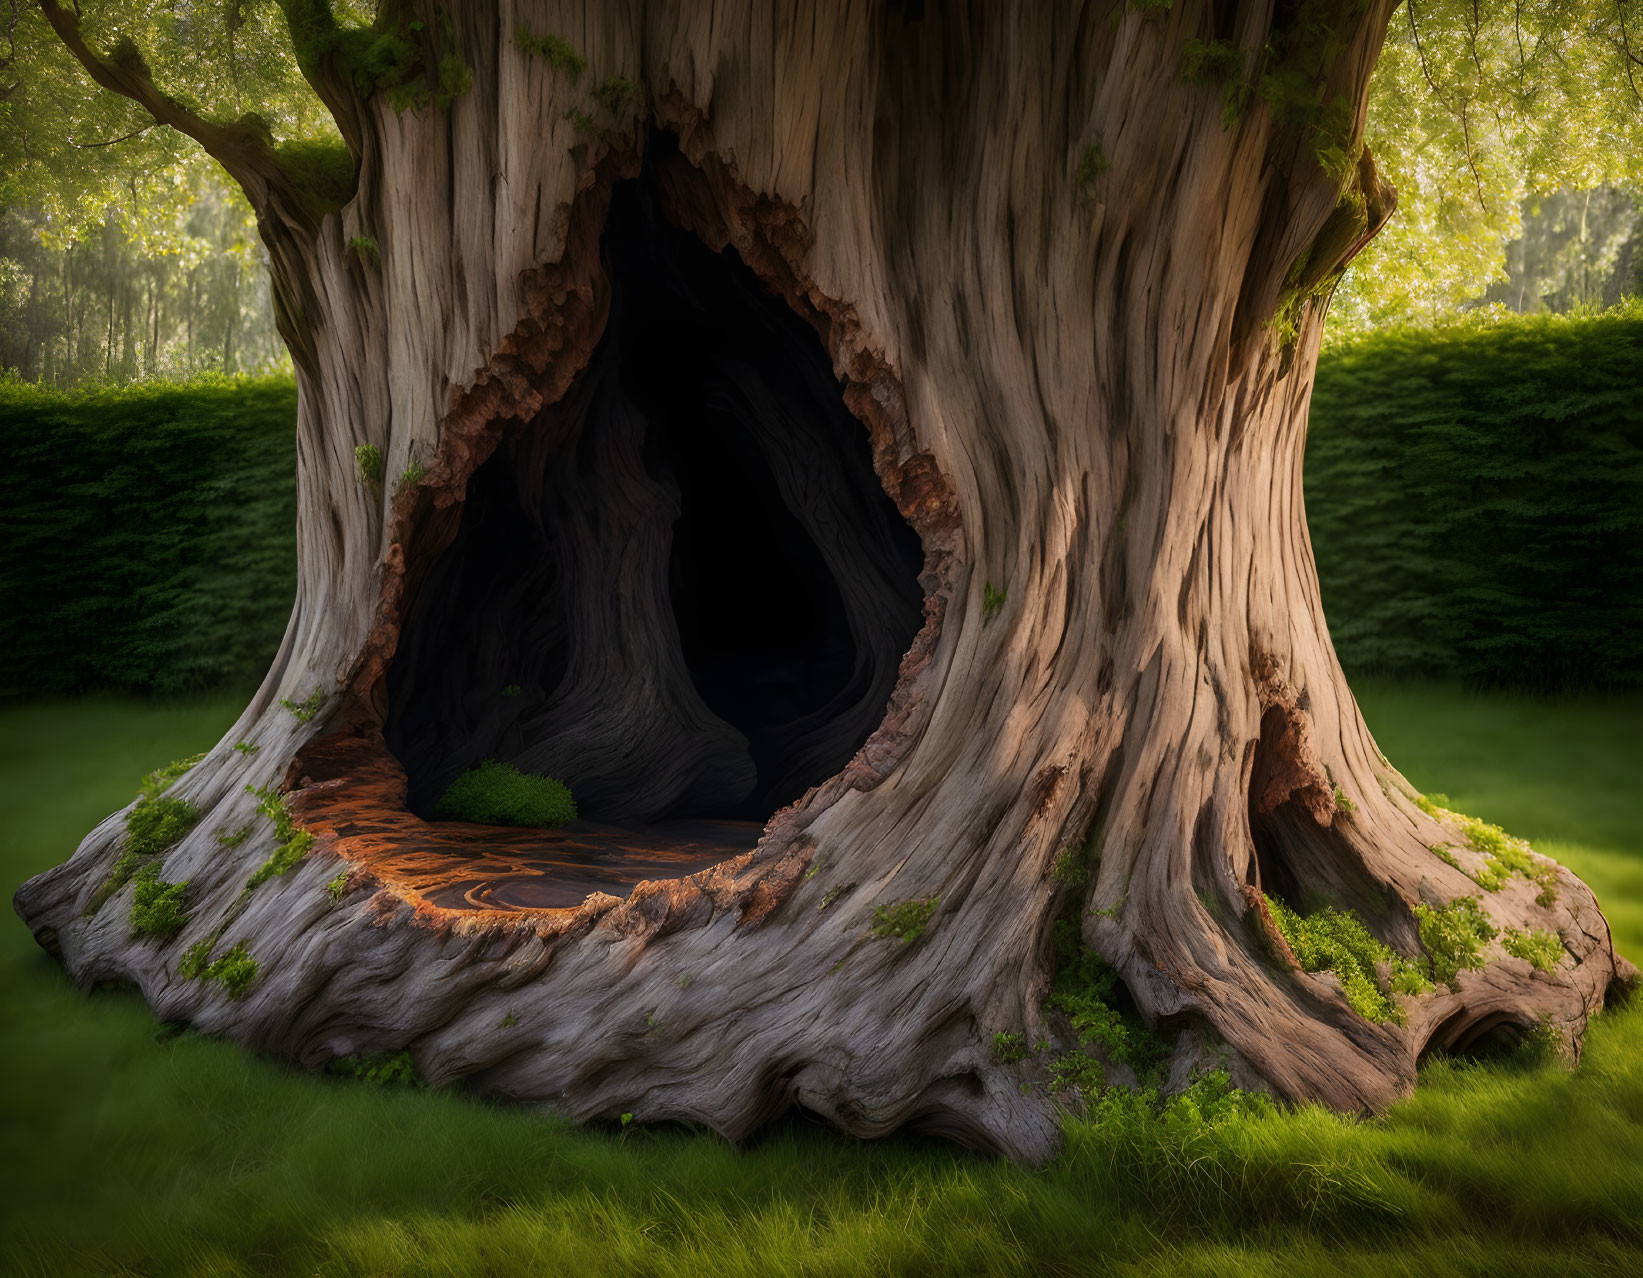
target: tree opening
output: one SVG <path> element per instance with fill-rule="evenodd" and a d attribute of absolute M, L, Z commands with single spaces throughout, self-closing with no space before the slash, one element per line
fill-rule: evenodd
<path fill-rule="evenodd" d="M 633 824 L 706 817 L 760 822 L 842 768 L 881 721 L 903 656 L 923 622 L 922 545 L 878 482 L 865 428 L 852 414 L 817 333 L 729 250 L 717 254 L 663 217 L 654 179 L 659 142 L 640 177 L 615 185 L 600 248 L 610 289 L 609 317 L 591 360 L 564 397 L 506 436 L 469 482 L 458 529 L 417 583 L 388 680 L 387 742 L 407 772 L 411 810 L 429 817 L 448 784 L 465 770 L 495 758 L 569 784 L 584 818 Z"/>
<path fill-rule="evenodd" d="M 1463 1010 L 1450 1015 L 1434 1029 L 1419 1053 L 1417 1067 L 1437 1056 L 1446 1056 L 1470 1060 L 1498 1060 L 1508 1058 L 1520 1047 L 1529 1028 L 1521 1014 L 1510 1011 L 1494 1010 L 1481 1013 Z"/>

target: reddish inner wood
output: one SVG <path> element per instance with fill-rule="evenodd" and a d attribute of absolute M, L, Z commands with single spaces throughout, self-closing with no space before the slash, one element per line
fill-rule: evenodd
<path fill-rule="evenodd" d="M 302 775 L 291 796 L 293 818 L 334 851 L 368 869 L 407 901 L 432 910 L 526 912 L 554 915 L 573 913 L 593 893 L 624 897 L 641 882 L 684 877 L 754 850 L 764 829 L 757 821 L 682 819 L 643 825 L 577 821 L 559 829 L 535 829 L 456 822 L 427 822 L 406 808 L 406 773 L 386 747 L 363 736 L 338 735 L 316 742 L 300 759 Z"/>

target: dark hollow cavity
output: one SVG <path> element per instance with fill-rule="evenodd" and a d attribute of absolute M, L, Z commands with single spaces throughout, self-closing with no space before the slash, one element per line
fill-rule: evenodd
<path fill-rule="evenodd" d="M 387 742 L 408 772 L 411 809 L 428 816 L 453 778 L 489 757 L 567 782 L 585 818 L 646 823 L 673 816 L 761 820 L 843 767 L 882 719 L 902 657 L 922 623 L 921 544 L 877 481 L 865 427 L 851 414 L 816 331 L 761 285 L 732 249 L 718 254 L 661 218 L 649 170 L 615 188 L 601 247 L 613 294 L 608 323 L 587 367 L 562 400 L 507 437 L 471 479 L 457 532 L 417 586 L 388 682 Z"/>

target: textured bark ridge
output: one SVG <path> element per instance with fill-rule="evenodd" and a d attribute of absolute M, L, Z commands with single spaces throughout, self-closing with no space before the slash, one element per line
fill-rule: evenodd
<path fill-rule="evenodd" d="M 485 4 L 452 6 L 450 36 L 474 78 L 447 114 L 347 100 L 347 78 L 326 84 L 360 165 L 355 199 L 316 224 L 263 211 L 299 387 L 300 596 L 275 668 L 232 732 L 168 792 L 204 815 L 158 862 L 165 882 L 187 881 L 188 924 L 171 940 L 132 936 L 132 886 L 105 893 L 126 842 L 123 812 L 16 896 L 18 911 L 79 982 L 135 981 L 159 1014 L 316 1067 L 340 1055 L 408 1050 L 421 1074 L 591 1118 L 684 1119 L 738 1138 L 795 1104 L 867 1137 L 911 1124 L 1031 1160 L 1052 1152 L 1067 1094 L 1049 1088 L 1049 1058 L 1074 1046 L 1066 1017 L 1044 1007 L 1059 916 L 1116 968 L 1135 1007 L 1178 1046 L 1174 1078 L 1216 1060 L 1286 1097 L 1373 1111 L 1409 1089 L 1421 1054 L 1549 1022 L 1572 1046 L 1626 970 L 1589 889 L 1537 857 L 1504 877 L 1377 752 L 1328 643 L 1300 498 L 1306 410 L 1329 285 L 1390 212 L 1393 197 L 1355 142 L 1389 4 L 1177 4 L 1166 11 L 1083 6 Z M 1481 965 L 1402 1003 L 1405 1024 L 1365 1020 L 1331 974 L 1302 972 L 1267 900 L 1353 910 L 1383 944 L 1419 956 L 1418 910 L 1476 896 L 1495 926 L 1555 934 L 1564 952 L 1546 969 L 1487 943 Z M 567 778 L 591 821 L 555 835 L 428 821 L 448 779 L 488 756 Z M 1295 69 L 1327 113 L 1297 116 L 1242 88 L 1263 52 Z M 1244 70 L 1215 82 L 1183 73 L 1189 40 L 1235 47 Z M 564 38 L 589 64 L 581 79 L 512 37 Z M 387 481 L 362 479 L 354 449 L 380 448 Z M 257 963 L 238 983 L 212 967 L 233 952 Z M 1047 1050 L 999 1053 L 1001 1032 Z M 1338 37 L 1309 64 L 1308 31 Z"/>

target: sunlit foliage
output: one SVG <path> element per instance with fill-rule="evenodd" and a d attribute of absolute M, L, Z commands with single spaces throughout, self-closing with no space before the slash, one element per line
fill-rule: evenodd
<path fill-rule="evenodd" d="M 1559 190 L 1637 185 L 1643 170 L 1643 0 L 1407 0 L 1394 15 L 1372 89 L 1366 140 L 1401 196 L 1397 215 L 1349 271 L 1332 307 L 1331 332 L 1341 334 L 1391 319 L 1431 321 L 1474 299 L 1502 276 L 1505 246 L 1518 232 L 1523 198 Z M 126 212 L 118 223 L 146 254 L 190 249 L 180 209 L 223 176 L 192 141 L 154 123 L 135 103 L 94 86 L 28 0 L 0 0 L 0 204 L 27 209 L 41 241 L 58 247 L 101 230 L 110 204 Z M 284 10 L 295 12 L 299 26 L 328 13 L 362 42 L 373 23 L 394 22 L 389 0 L 205 0 L 134 5 L 122 0 L 80 0 L 83 32 L 93 47 L 111 53 L 126 39 L 150 67 L 156 84 L 205 118 L 225 122 L 256 114 L 276 142 L 338 140 L 336 126 L 302 76 Z"/>
<path fill-rule="evenodd" d="M 1643 173 L 1643 0 L 1406 0 L 1395 14 L 1373 79 L 1366 139 L 1383 171 L 1400 192 L 1398 213 L 1349 271 L 1332 307 L 1331 330 L 1342 332 L 1398 318 L 1429 323 L 1478 295 L 1494 280 L 1504 278 L 1505 244 L 1519 233 L 1521 203 L 1526 195 L 1609 184 L 1634 185 Z"/>

